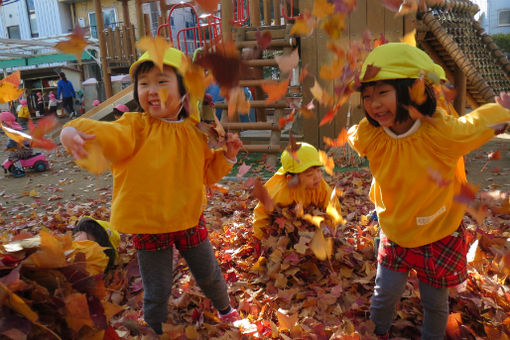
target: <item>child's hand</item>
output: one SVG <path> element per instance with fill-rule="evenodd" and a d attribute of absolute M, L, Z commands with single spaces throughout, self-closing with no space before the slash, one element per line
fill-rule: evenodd
<path fill-rule="evenodd" d="M 243 144 L 241 140 L 239 138 L 237 134 L 227 133 L 227 139 L 226 143 L 227 149 L 225 153 L 225 156 L 229 159 L 233 161 L 235 161 L 238 153 Z"/>
<path fill-rule="evenodd" d="M 495 102 L 507 109 L 510 109 L 510 95 L 509 93 L 501 92 L 500 95 L 495 97 Z"/>
<path fill-rule="evenodd" d="M 95 138 L 95 135 L 86 134 L 78 130 L 73 127 L 68 126 L 63 128 L 60 134 L 60 139 L 63 145 L 69 153 L 71 153 L 75 159 L 81 159 L 89 156 L 84 147 L 86 141 L 90 140 Z"/>

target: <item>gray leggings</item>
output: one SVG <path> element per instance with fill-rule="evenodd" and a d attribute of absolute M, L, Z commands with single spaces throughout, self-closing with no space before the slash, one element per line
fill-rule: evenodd
<path fill-rule="evenodd" d="M 370 319 L 376 325 L 375 334 L 384 334 L 389 331 L 395 314 L 395 306 L 400 299 L 405 289 L 408 278 L 408 272 L 399 272 L 388 269 L 379 264 L 377 268 L 374 291 L 371 301 L 370 312 Z M 449 288 L 437 288 L 420 281 L 419 286 L 421 301 L 424 311 L 422 330 L 422 339 L 431 340 L 443 340 L 445 335 L 447 321 L 449 312 L 448 305 Z"/>
<path fill-rule="evenodd" d="M 171 292 L 173 275 L 173 246 L 167 249 L 156 251 L 150 251 L 138 250 L 137 256 L 144 289 L 143 306 L 144 319 L 152 328 L 157 329 L 161 328 L 161 323 L 166 323 L 168 315 L 168 303 Z M 181 256 L 185 259 L 192 273 L 195 280 L 207 298 L 211 300 L 214 307 L 218 310 L 225 310 L 231 305 L 227 291 L 227 286 L 211 245 L 208 238 L 206 240 L 195 247 L 187 250 L 180 251 Z"/>

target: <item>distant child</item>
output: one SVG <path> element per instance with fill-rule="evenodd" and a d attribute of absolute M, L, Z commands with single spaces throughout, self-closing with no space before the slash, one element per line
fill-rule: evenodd
<path fill-rule="evenodd" d="M 186 261 L 197 283 L 218 311 L 220 319 L 226 322 L 237 320 L 239 313 L 231 307 L 226 284 L 208 238 L 205 220 L 202 211 L 206 185 L 212 185 L 229 172 L 236 161 L 236 156 L 242 144 L 238 137 L 231 134 L 227 135 L 226 151 L 208 149 L 207 138 L 196 126 L 196 121 L 189 119 L 185 101 L 187 97 L 182 74 L 182 52 L 172 47 L 165 51 L 163 71 L 158 68 L 149 54 L 145 53 L 130 67 L 130 75 L 134 83 L 134 99 L 145 112 L 125 113 L 121 119 L 111 122 L 106 122 L 87 119 L 78 119 L 67 123 L 60 135 L 63 145 L 77 159 L 87 159 L 88 154 L 86 150 L 88 143 L 97 143 L 102 150 L 103 155 L 110 161 L 114 179 L 111 224 L 119 232 L 132 234 L 133 243 L 138 252 L 138 261 L 144 287 L 143 308 L 145 320 L 157 334 L 162 334 L 162 323 L 167 322 L 169 297 L 172 289 L 172 268 L 174 244 Z M 168 93 L 168 98 L 160 98 L 159 93 Z"/>
<path fill-rule="evenodd" d="M 48 105 L 48 113 L 51 114 L 56 114 L 57 110 L 58 103 L 53 91 L 50 91 L 48 95 L 48 100 L 49 98 Z"/>
<path fill-rule="evenodd" d="M 23 168 L 19 162 L 19 160 L 27 159 L 32 156 L 33 150 L 30 146 L 28 142 L 20 144 L 13 140 L 9 138 L 5 149 L 10 152 L 7 158 L 14 163 L 13 164 L 17 171 L 11 172 L 14 174 L 19 174 L 20 176 L 24 176 L 24 172 Z M 22 131 L 23 129 L 21 125 L 17 123 L 15 118 L 13 114 L 9 112 L 5 111 L 0 113 L 0 123 L 7 127 L 18 131 Z"/>
<path fill-rule="evenodd" d="M 44 99 L 42 94 L 39 90 L 37 93 L 36 91 L 36 103 L 37 111 L 39 116 L 43 116 L 45 114 L 44 105 Z"/>
<path fill-rule="evenodd" d="M 21 103 L 17 112 L 18 120 L 21 125 L 23 129 L 26 129 L 28 125 L 28 120 L 31 118 L 29 109 L 27 105 L 27 101 L 26 99 L 22 99 L 18 101 Z"/>
<path fill-rule="evenodd" d="M 125 112 L 129 112 L 129 107 L 123 104 L 117 104 L 113 109 L 113 113 L 115 120 L 120 119 Z"/>
<path fill-rule="evenodd" d="M 118 255 L 118 250 L 120 242 L 120 235 L 116 230 L 112 228 L 109 222 L 100 220 L 97 220 L 90 217 L 82 217 L 79 221 L 73 231 L 74 239 L 77 240 L 91 240 L 96 242 L 101 246 L 105 248 L 104 252 L 108 259 L 108 263 L 105 270 L 106 271 L 110 270 L 113 266 Z"/>
<path fill-rule="evenodd" d="M 510 96 L 504 93 L 496 97 L 496 104 L 486 104 L 460 118 L 455 118 L 438 109 L 432 88 L 427 83 L 425 102 L 417 103 L 416 96 L 411 97 L 409 89 L 420 75 L 434 73 L 435 66 L 430 57 L 420 49 L 404 43 L 389 43 L 375 48 L 367 57 L 362 68 L 360 79 L 364 79 L 361 86 L 361 96 L 366 118 L 349 130 L 349 143 L 360 155 L 367 157 L 373 177 L 370 197 L 375 206 L 380 227 L 380 242 L 378 252 L 378 266 L 370 309 L 370 319 L 375 323 L 375 334 L 387 340 L 395 312 L 395 307 L 405 289 L 410 269 L 416 270 L 419 281 L 421 303 L 424 309 L 422 331 L 422 339 L 444 339 L 448 315 L 448 288 L 460 284 L 467 278 L 466 261 L 466 242 L 462 223 L 465 207 L 453 199 L 460 191 L 461 182 L 455 174 L 459 158 L 485 143 L 494 136 L 494 130 L 488 126 L 510 121 Z M 445 182 L 439 185 L 427 177 L 429 169 L 440 172 Z M 412 118 L 408 110 L 418 110 L 422 119 Z"/>
<path fill-rule="evenodd" d="M 63 106 L 70 118 L 76 117 L 77 115 L 74 108 L 73 102 L 75 97 L 76 97 L 76 93 L 72 84 L 69 80 L 68 81 L 64 72 L 60 72 L 59 75 L 61 79 L 57 83 L 57 99 L 60 99 L 62 96 Z"/>
<path fill-rule="evenodd" d="M 303 204 L 303 209 L 312 205 L 325 211 L 330 204 L 337 210 L 338 216 L 341 216 L 340 204 L 336 195 L 332 195 L 332 190 L 322 177 L 322 164 L 320 160 L 319 153 L 315 147 L 307 143 L 302 142 L 294 157 L 286 150 L 282 153 L 281 158 L 282 167 L 264 184 L 268 191 L 269 195 L 275 204 L 285 207 L 297 203 Z M 270 223 L 270 217 L 271 211 L 267 211 L 267 209 L 262 203 L 258 203 L 254 211 L 254 236 L 261 240 L 269 236 L 266 230 Z"/>
<path fill-rule="evenodd" d="M 92 105 L 95 107 L 100 105 L 102 103 L 100 101 L 96 99 L 96 100 L 93 101 Z"/>

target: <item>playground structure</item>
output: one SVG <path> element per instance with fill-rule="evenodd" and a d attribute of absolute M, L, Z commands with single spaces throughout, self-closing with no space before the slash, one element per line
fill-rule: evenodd
<path fill-rule="evenodd" d="M 305 10 L 312 10 L 313 0 L 292 1 L 278 0 L 244 0 L 222 1 L 220 13 L 201 15 L 189 4 L 168 5 L 165 0 L 159 0 L 161 15 L 157 33 L 165 37 L 190 56 L 195 49 L 205 44 L 214 45 L 220 41 L 233 39 L 239 49 L 256 46 L 256 31 L 272 31 L 272 41 L 267 53 L 244 62 L 252 69 L 250 78 L 242 79 L 240 85 L 250 87 L 254 96 L 251 107 L 256 109 L 257 123 L 227 122 L 224 127 L 233 130 L 265 130 L 269 132 L 260 144 L 260 138 L 244 140 L 248 151 L 280 152 L 283 138 L 277 123 L 279 117 L 290 113 L 289 103 L 283 99 L 275 103 L 266 104 L 260 86 L 269 73 L 275 81 L 278 75 L 277 64 L 273 58 L 275 54 L 288 53 L 295 48 L 299 49 L 301 65 L 308 65 L 308 71 L 317 78 L 321 65 L 329 64 L 332 58 L 326 51 L 327 34 L 318 28 L 308 37 L 296 37 L 289 34 L 295 18 Z M 464 113 L 467 105 L 473 108 L 491 101 L 495 93 L 510 91 L 510 63 L 472 16 L 477 12 L 477 6 L 467 0 L 446 0 L 444 5 L 433 4 L 417 14 L 399 16 L 384 7 L 381 0 L 358 0 L 356 9 L 346 18 L 344 34 L 340 42 L 346 48 L 351 41 L 360 40 L 367 28 L 375 39 L 382 34 L 389 41 L 398 41 L 407 34 L 415 32 L 417 43 L 440 65 L 444 68 L 449 81 L 456 87 L 458 95 L 454 102 L 457 112 Z M 330 124 L 319 126 L 320 121 L 328 109 L 317 104 L 315 109 L 316 119 L 298 120 L 294 123 L 293 131 L 304 140 L 321 147 L 323 137 L 335 137 L 341 129 L 356 123 L 363 117 L 359 96 L 354 94 L 347 104 L 343 106 Z M 103 75 L 107 80 L 119 65 L 129 66 L 138 56 L 134 46 L 135 30 L 131 23 L 114 31 L 98 28 L 100 40 Z M 174 33 L 169 23 L 174 9 L 188 6 L 196 17 L 196 26 L 182 29 Z M 314 77 L 307 77 L 303 83 L 291 83 L 287 97 L 307 103 L 313 98 L 307 89 L 313 87 Z M 141 5 L 149 0 L 134 0 L 137 11 L 137 38 L 150 33 L 148 15 L 142 14 Z M 99 120 L 110 112 L 113 103 L 111 97 L 86 115 Z M 115 96 L 116 103 L 128 103 L 132 98 L 132 88 L 127 88 Z M 112 96 L 107 87 L 109 82 L 105 81 L 107 98 Z M 226 108 L 226 104 L 216 103 L 217 108 Z"/>

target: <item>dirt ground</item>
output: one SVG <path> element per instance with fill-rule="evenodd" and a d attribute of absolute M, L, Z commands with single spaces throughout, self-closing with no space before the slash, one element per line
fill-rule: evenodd
<path fill-rule="evenodd" d="M 0 226 L 3 218 L 6 222 L 11 218 L 17 215 L 24 216 L 35 213 L 43 215 L 46 209 L 57 202 L 75 201 L 77 205 L 95 201 L 103 202 L 105 207 L 109 207 L 111 197 L 112 175 L 108 172 L 98 176 L 93 175 L 79 168 L 61 146 L 51 151 L 41 150 L 46 154 L 50 164 L 50 170 L 40 173 L 28 171 L 25 177 L 15 178 L 7 174 L 0 173 Z M 499 190 L 510 192 L 509 174 L 510 170 L 510 134 L 507 133 L 496 137 L 489 142 L 466 157 L 466 165 L 469 181 L 475 184 L 480 184 L 482 189 Z M 3 163 L 9 153 L 3 150 L 7 140 L 6 136 L 0 134 L 0 159 Z M 486 165 L 488 154 L 500 150 L 501 160 L 492 160 Z"/>

